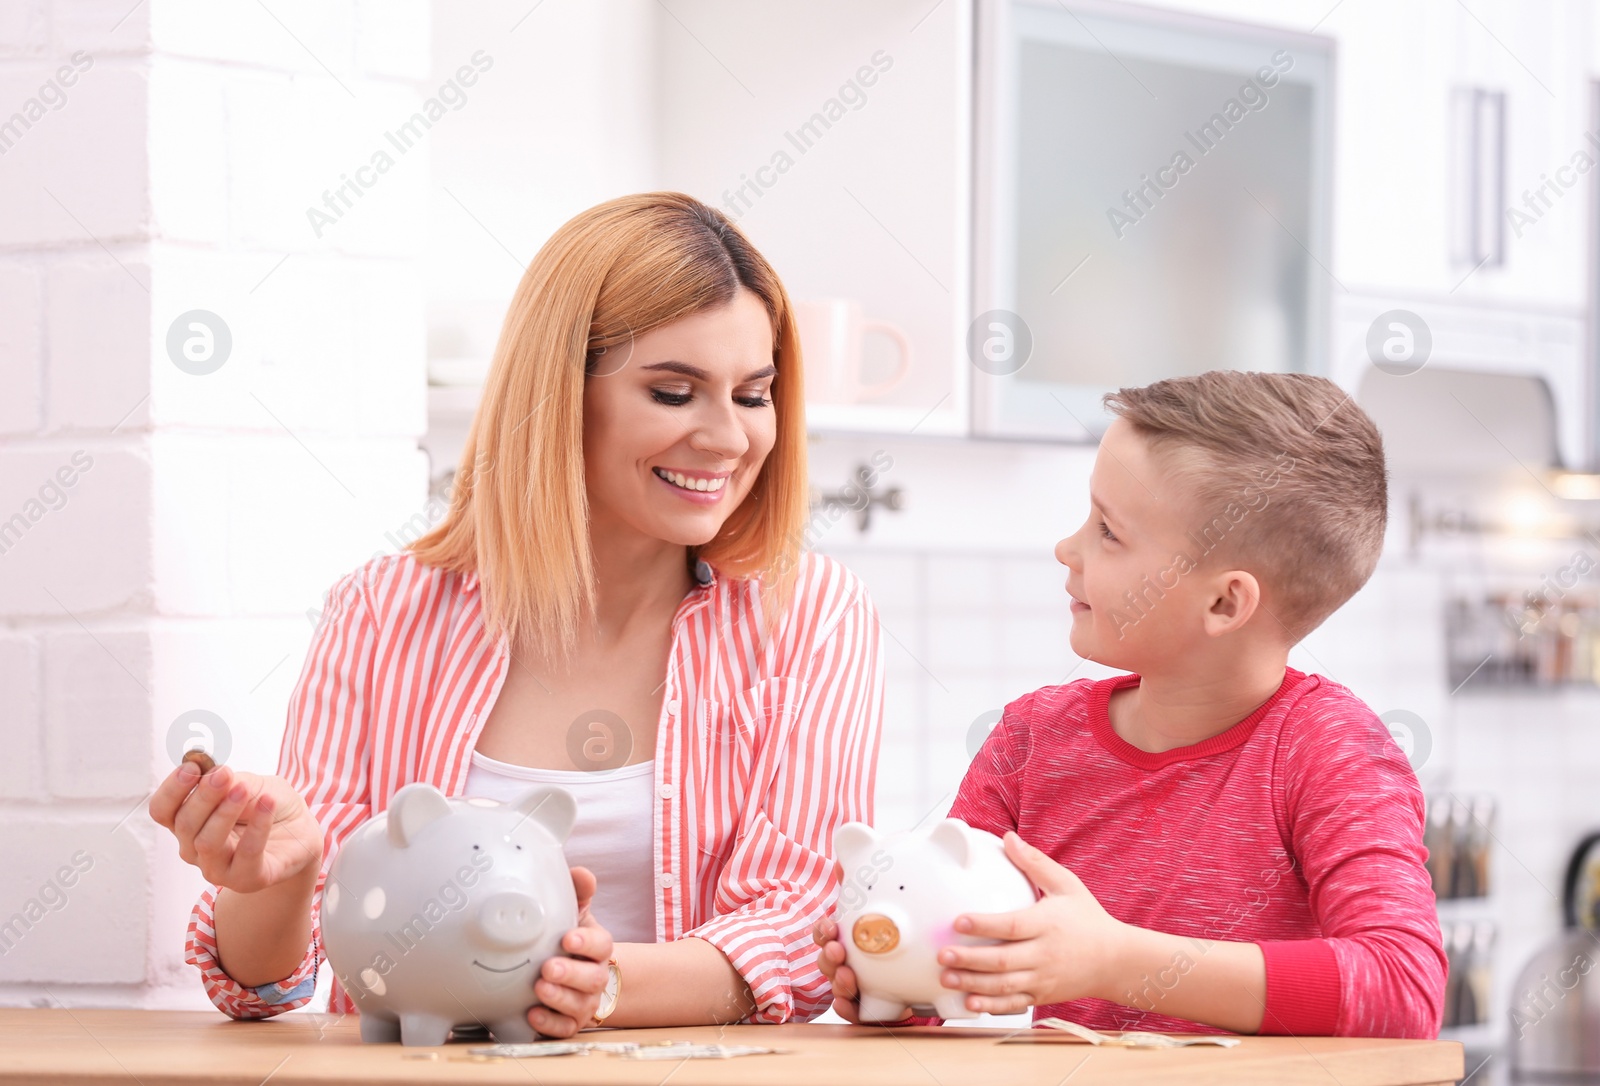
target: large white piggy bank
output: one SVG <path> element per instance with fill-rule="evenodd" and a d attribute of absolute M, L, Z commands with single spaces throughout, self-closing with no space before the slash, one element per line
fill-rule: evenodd
<path fill-rule="evenodd" d="M 1036 899 L 1030 882 L 1004 854 L 1001 838 L 956 819 L 946 819 L 924 830 L 882 835 L 863 823 L 847 823 L 835 829 L 834 854 L 844 870 L 837 915 L 848 964 L 858 978 L 862 1021 L 895 1021 L 911 1010 L 948 1019 L 977 1017 L 964 1006 L 965 993 L 942 986 L 937 953 L 947 945 L 992 945 L 997 941 L 956 933 L 952 924 L 960 914 L 1014 911 L 1031 905 Z"/>
<path fill-rule="evenodd" d="M 330 867 L 322 896 L 321 931 L 326 958 L 359 1010 L 362 1041 L 443 1045 L 453 1029 L 479 1026 L 501 1043 L 532 1042 L 538 1037 L 527 1019 L 527 1010 L 538 1001 L 532 988 L 545 960 L 559 952 L 560 938 L 578 922 L 577 902 L 563 848 L 577 814 L 571 794 L 555 787 L 536 787 L 514 804 L 483 798 L 449 798 L 427 783 L 413 783 L 397 791 L 388 809 L 357 828 L 340 847 Z"/>

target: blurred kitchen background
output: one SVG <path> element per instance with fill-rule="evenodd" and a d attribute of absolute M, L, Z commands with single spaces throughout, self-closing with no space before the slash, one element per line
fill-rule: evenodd
<path fill-rule="evenodd" d="M 1575 856 L 1600 824 L 1600 401 L 1596 363 L 1600 12 L 1579 0 L 1185 0 L 1147 5 L 1016 0 L 408 0 L 11 0 L 0 11 L 0 511 L 0 820 L 0 1002 L 209 1006 L 180 949 L 198 879 L 144 813 L 144 796 L 195 735 L 242 767 L 269 771 L 323 592 L 343 572 L 436 524 L 507 303 L 523 268 L 553 229 L 582 208 L 627 191 L 680 188 L 723 208 L 774 262 L 803 311 L 815 504 L 810 541 L 863 575 L 882 613 L 889 666 L 877 822 L 904 828 L 943 808 L 1002 705 L 1032 688 L 1103 672 L 1071 655 L 1056 540 L 1081 522 L 1104 390 L 1217 367 L 1308 370 L 1340 381 L 1384 428 L 1394 471 L 1389 541 L 1372 583 L 1293 653 L 1292 664 L 1345 683 L 1383 715 L 1428 792 L 1438 907 L 1453 963 L 1446 1036 L 1464 1039 L 1476 1082 L 1539 1069 L 1600 1069 L 1594 932 L 1600 848 Z M 91 863 L 62 904 L 36 905 L 63 856 Z"/>

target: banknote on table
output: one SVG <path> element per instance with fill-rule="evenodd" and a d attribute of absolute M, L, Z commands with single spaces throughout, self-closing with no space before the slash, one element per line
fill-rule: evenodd
<path fill-rule="evenodd" d="M 511 1059 L 587 1054 L 593 1046 L 587 1043 L 575 1042 L 535 1042 L 499 1044 L 469 1048 L 468 1054 L 475 1057 Z"/>
<path fill-rule="evenodd" d="M 601 1053 L 636 1059 L 724 1059 L 738 1056 L 775 1053 L 781 1050 L 758 1046 L 704 1044 L 682 1041 L 647 1044 L 632 1042 L 540 1042 L 516 1044 L 499 1044 L 469 1048 L 469 1055 L 485 1059 L 516 1059 Z"/>
<path fill-rule="evenodd" d="M 622 1055 L 623 1059 L 648 1060 L 711 1059 L 725 1059 L 749 1055 L 774 1054 L 786 1051 L 762 1046 L 709 1044 L 675 1042 L 666 1044 L 641 1046 Z"/>
<path fill-rule="evenodd" d="M 1206 1045 L 1225 1047 L 1236 1047 L 1241 1041 L 1236 1037 L 1203 1035 L 1182 1037 L 1141 1031 L 1131 1031 L 1118 1034 L 1107 1034 L 1068 1020 L 1054 1017 L 1037 1020 L 1033 1026 L 1064 1031 L 1095 1045 L 1112 1047 L 1149 1048 L 1169 1048 Z M 1008 1038 L 1007 1041 L 1021 1038 Z"/>

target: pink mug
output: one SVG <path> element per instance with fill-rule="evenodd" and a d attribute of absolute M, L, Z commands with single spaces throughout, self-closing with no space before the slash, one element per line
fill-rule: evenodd
<path fill-rule="evenodd" d="M 861 304 L 851 299 L 818 299 L 794 302 L 796 324 L 801 342 L 807 402 L 817 404 L 851 404 L 880 396 L 902 382 L 910 373 L 912 358 L 911 343 L 906 333 L 897 326 L 885 321 L 864 318 Z M 896 371 L 884 380 L 869 383 L 862 380 L 863 343 L 866 335 L 875 332 L 888 336 L 896 345 L 899 358 Z"/>

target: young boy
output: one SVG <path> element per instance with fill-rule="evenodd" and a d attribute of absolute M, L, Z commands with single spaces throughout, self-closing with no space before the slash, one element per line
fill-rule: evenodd
<path fill-rule="evenodd" d="M 1040 689 L 1013 701 L 971 765 L 949 814 L 1004 837 L 1006 852 L 1043 894 L 1033 906 L 1015 913 L 961 916 L 956 931 L 1003 940 L 999 945 L 943 949 L 944 985 L 967 993 L 972 1011 L 1060 1016 L 1100 1029 L 1436 1038 L 1440 1026 L 1446 963 L 1423 847 L 1424 809 L 1415 773 L 1370 708 L 1344 686 L 1287 667 L 1287 652 L 1366 582 L 1380 554 L 1388 509 L 1381 436 L 1365 413 L 1330 381 L 1308 375 L 1216 372 L 1119 391 L 1106 399 L 1118 417 L 1104 435 L 1091 476 L 1089 520 L 1055 547 L 1072 601 L 1071 647 L 1078 655 L 1133 674 Z M 814 932 L 840 1015 L 858 1021 L 857 988 L 833 919 Z"/>

